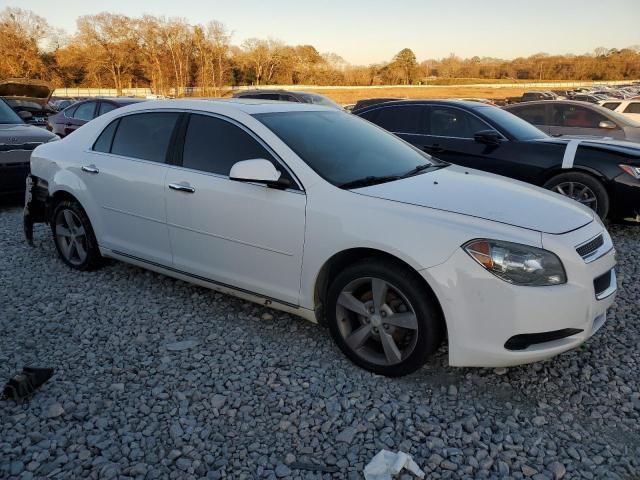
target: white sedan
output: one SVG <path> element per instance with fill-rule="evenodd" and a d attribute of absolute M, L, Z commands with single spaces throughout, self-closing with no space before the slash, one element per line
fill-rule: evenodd
<path fill-rule="evenodd" d="M 33 222 L 49 222 L 60 259 L 72 268 L 85 271 L 99 267 L 103 257 L 110 257 L 327 324 L 339 348 L 356 364 L 383 375 L 398 376 L 417 370 L 447 337 L 450 366 L 507 366 L 545 359 L 580 345 L 603 325 L 616 290 L 614 250 L 609 234 L 592 211 L 557 194 L 502 177 L 440 162 L 366 121 L 343 112 L 315 105 L 260 101 L 162 100 L 123 107 L 93 120 L 65 139 L 38 147 L 32 155 L 24 228 L 30 239 Z"/>

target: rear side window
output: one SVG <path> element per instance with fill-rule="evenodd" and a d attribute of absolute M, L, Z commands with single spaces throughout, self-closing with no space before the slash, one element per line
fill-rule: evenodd
<path fill-rule="evenodd" d="M 430 134 L 436 136 L 460 138 L 472 138 L 476 132 L 489 129 L 489 126 L 474 116 L 462 110 L 445 107 L 437 107 L 433 106 L 431 110 L 430 119 Z"/>
<path fill-rule="evenodd" d="M 115 120 L 108 125 L 102 132 L 94 144 L 93 150 L 99 152 L 108 153 L 110 152 L 113 139 L 119 120 Z"/>
<path fill-rule="evenodd" d="M 137 114 L 121 117 L 112 142 L 111 153 L 128 157 L 164 163 L 166 159 L 167 151 L 173 131 L 180 114 L 169 112 L 153 112 Z"/>
<path fill-rule="evenodd" d="M 101 102 L 100 105 L 99 110 L 99 114 L 97 115 L 102 115 L 117 108 L 117 106 L 113 104 L 106 102 Z"/>
<path fill-rule="evenodd" d="M 253 159 L 265 159 L 271 161 L 286 179 L 292 180 L 284 169 L 266 149 L 266 148 L 248 133 L 239 127 L 229 122 L 219 118 L 196 114 L 192 114 L 189 119 L 184 144 L 182 163 L 183 167 L 210 173 L 228 176 L 232 167 L 236 162 Z"/>
<path fill-rule="evenodd" d="M 640 112 L 640 102 L 634 102 L 628 104 L 624 111 L 624 113 L 628 113 L 639 114 Z"/>
<path fill-rule="evenodd" d="M 408 105 L 406 106 L 385 107 L 378 110 L 372 121 L 381 127 L 391 132 L 398 133 L 420 134 L 425 132 L 422 127 L 422 112 L 424 107 L 417 105 Z"/>
<path fill-rule="evenodd" d="M 620 102 L 607 102 L 602 105 L 602 106 L 606 108 L 611 110 L 615 110 L 620 104 Z"/>
<path fill-rule="evenodd" d="M 528 105 L 526 106 L 519 106 L 514 108 L 510 108 L 508 111 L 528 122 L 535 125 L 545 125 L 545 105 Z"/>
<path fill-rule="evenodd" d="M 96 102 L 87 102 L 79 105 L 73 114 L 73 118 L 79 120 L 85 121 L 89 121 L 93 119 L 96 105 Z"/>

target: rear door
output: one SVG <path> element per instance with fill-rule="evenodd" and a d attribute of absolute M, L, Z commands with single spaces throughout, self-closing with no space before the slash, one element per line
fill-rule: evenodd
<path fill-rule="evenodd" d="M 535 104 L 526 104 L 509 107 L 507 111 L 519 117 L 535 126 L 544 132 L 548 134 L 550 133 L 550 128 L 548 123 L 549 107 L 548 103 L 541 104 L 540 102 Z"/>
<path fill-rule="evenodd" d="M 271 149 L 243 126 L 227 118 L 213 115 L 192 113 L 189 117 L 184 136 L 184 146 L 178 154 L 180 166 L 169 167 L 165 182 L 167 217 L 174 259 L 174 268 L 213 282 L 280 300 L 293 305 L 298 305 L 304 239 L 306 196 L 300 186 Z M 261 184 L 229 180 L 230 169 L 235 162 L 257 158 L 268 160 L 291 181 L 292 188 L 281 190 L 269 188 Z"/>
<path fill-rule="evenodd" d="M 166 161 L 170 142 L 180 113 L 154 111 L 124 116 L 110 123 L 98 138 L 90 151 L 80 173 L 85 183 L 101 209 L 102 231 L 98 234 L 102 246 L 128 256 L 170 266 L 172 259 L 166 220 L 164 182 L 167 171 Z"/>

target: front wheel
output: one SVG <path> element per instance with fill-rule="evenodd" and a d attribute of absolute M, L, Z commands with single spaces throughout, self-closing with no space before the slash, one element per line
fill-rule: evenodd
<path fill-rule="evenodd" d="M 570 172 L 561 174 L 555 176 L 545 183 L 543 187 L 579 202 L 595 211 L 601 219 L 605 219 L 609 210 L 609 197 L 607 191 L 600 181 L 588 174 L 579 172 Z"/>
<path fill-rule="evenodd" d="M 356 364 L 374 373 L 395 377 L 408 374 L 420 368 L 441 343 L 443 335 L 443 320 L 438 306 L 430 291 L 426 291 L 420 279 L 415 272 L 393 262 L 377 259 L 366 259 L 348 267 L 336 276 L 329 288 L 327 302 L 327 320 L 332 336 L 343 353 Z"/>

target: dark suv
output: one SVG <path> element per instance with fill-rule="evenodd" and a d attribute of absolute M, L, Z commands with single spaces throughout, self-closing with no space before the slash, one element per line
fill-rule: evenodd
<path fill-rule="evenodd" d="M 111 98 L 98 98 L 90 99 L 73 104 L 62 111 L 48 117 L 47 129 L 61 137 L 68 135 L 84 124 L 91 120 L 112 110 L 134 103 L 145 100 L 126 97 L 115 97 Z"/>
<path fill-rule="evenodd" d="M 313 93 L 294 91 L 267 89 L 253 89 L 234 93 L 233 97 L 236 98 L 259 99 L 264 100 L 285 101 L 301 103 L 317 104 L 338 109 L 342 109 L 342 107 L 325 96 Z"/>

